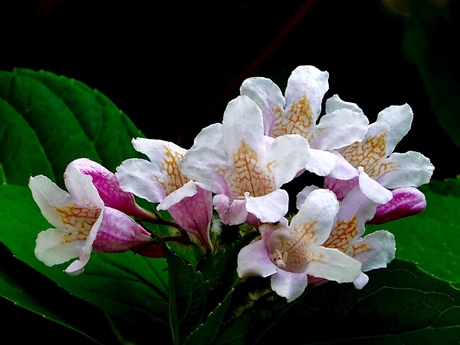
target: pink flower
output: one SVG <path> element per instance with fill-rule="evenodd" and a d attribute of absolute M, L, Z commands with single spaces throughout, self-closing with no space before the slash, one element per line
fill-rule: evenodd
<path fill-rule="evenodd" d="M 152 212 L 148 211 L 136 204 L 134 197 L 131 193 L 123 191 L 115 174 L 110 171 L 98 163 L 85 158 L 81 158 L 73 161 L 68 164 L 67 169 L 75 167 L 84 174 L 92 177 L 92 181 L 105 205 L 112 208 L 119 210 L 128 215 L 145 220 L 155 220 L 156 216 Z"/>
<path fill-rule="evenodd" d="M 152 243 L 151 235 L 130 217 L 118 210 L 105 206 L 96 188 L 92 183 L 92 177 L 81 173 L 76 166 L 68 168 L 65 174 L 65 184 L 69 192 L 64 191 L 48 178 L 42 175 L 31 177 L 28 184 L 34 199 L 47 221 L 55 227 L 46 230 L 39 233 L 36 241 L 35 254 L 38 259 L 49 266 L 57 265 L 76 258 L 64 271 L 69 274 L 78 274 L 83 272 L 93 250 L 108 253 L 113 253 L 139 249 Z"/>
<path fill-rule="evenodd" d="M 307 197 L 297 213 L 292 219 L 289 225 L 285 217 L 278 224 L 263 224 L 260 228 L 261 238 L 243 248 L 238 255 L 238 274 L 243 279 L 252 276 L 271 277 L 271 287 L 278 295 L 286 298 L 289 303 L 299 297 L 304 291 L 308 283 L 308 276 L 341 282 L 352 282 L 359 277 L 361 270 L 361 263 L 337 249 L 326 248 L 323 244 L 330 235 L 339 207 L 338 201 L 333 193 L 324 189 L 319 189 L 311 192 Z"/>

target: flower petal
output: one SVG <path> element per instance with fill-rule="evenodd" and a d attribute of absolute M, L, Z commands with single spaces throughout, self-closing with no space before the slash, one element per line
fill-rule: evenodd
<path fill-rule="evenodd" d="M 289 197 L 287 191 L 280 189 L 275 190 L 275 191 L 263 196 L 254 198 L 255 197 L 246 197 L 246 210 L 250 213 L 256 216 L 261 222 L 265 222 L 272 223 L 279 221 L 288 211 L 289 203 Z"/>
<path fill-rule="evenodd" d="M 314 259 L 310 261 L 307 270 L 307 274 L 315 277 L 322 278 L 340 283 L 347 282 L 352 282 L 360 276 L 361 270 L 361 263 L 353 258 L 345 254 L 337 249 L 321 247 L 314 247 Z"/>
<path fill-rule="evenodd" d="M 275 274 L 271 276 L 271 286 L 272 290 L 276 292 L 280 296 L 286 298 L 288 303 L 296 299 L 302 295 L 306 288 L 308 283 L 307 276 L 305 273 L 296 273 L 280 270 Z"/>
<path fill-rule="evenodd" d="M 238 255 L 237 262 L 237 272 L 240 278 L 246 278 L 254 276 L 266 277 L 272 275 L 278 271 L 277 267 L 273 263 L 269 257 L 265 248 L 264 241 L 258 240 L 241 249 Z"/>

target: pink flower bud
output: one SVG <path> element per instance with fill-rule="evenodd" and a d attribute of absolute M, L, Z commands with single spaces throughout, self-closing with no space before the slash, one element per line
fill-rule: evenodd
<path fill-rule="evenodd" d="M 384 204 L 378 205 L 374 218 L 367 222 L 369 224 L 381 224 L 390 221 L 414 215 L 423 211 L 426 207 L 426 202 L 425 195 L 416 188 L 412 187 L 403 187 L 392 190 L 393 198 L 388 203 Z"/>

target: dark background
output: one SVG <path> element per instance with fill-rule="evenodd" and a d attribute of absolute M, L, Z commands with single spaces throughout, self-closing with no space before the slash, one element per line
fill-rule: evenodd
<path fill-rule="evenodd" d="M 284 1 L 248 0 L 155 2 L 151 1 L 44 0 L 26 1 L 20 0 L 0 2 L 0 70 L 9 71 L 16 67 L 47 71 L 77 79 L 107 95 L 122 111 L 126 113 L 147 137 L 172 141 L 186 148 L 190 147 L 195 136 L 204 126 L 221 120 L 227 102 L 238 95 L 238 88 L 244 78 L 257 75 L 273 79 L 283 90 L 290 72 L 299 65 L 313 65 L 330 73 L 328 97 L 337 93 L 343 100 L 358 103 L 372 122 L 378 112 L 391 105 L 409 104 L 415 113 L 411 131 L 396 148 L 395 152 L 418 151 L 430 158 L 435 167 L 433 178 L 455 177 L 460 171 L 460 152 L 438 122 L 417 65 L 408 60 L 407 26 L 413 17 L 409 6 L 413 1 L 368 0 L 356 1 L 331 0 L 309 1 Z M 442 20 L 429 31 L 436 54 L 432 61 L 434 68 L 449 68 L 454 79 L 458 70 L 456 48 L 458 44 L 457 1 L 425 0 L 448 14 L 449 26 Z M 25 322 L 29 325 L 41 325 L 42 319 L 13 308 L 10 315 L 11 324 Z M 416 48 L 412 53 L 412 58 L 418 54 Z"/>
<path fill-rule="evenodd" d="M 357 103 L 373 122 L 377 113 L 388 106 L 407 103 L 414 109 L 414 119 L 411 131 L 396 148 L 396 152 L 419 151 L 431 159 L 436 168 L 434 178 L 455 177 L 460 170 L 458 150 L 437 122 L 417 67 L 407 60 L 403 47 L 406 23 L 410 16 L 408 5 L 411 1 L 370 0 L 358 1 L 324 0 L 316 1 L 295 0 L 279 2 L 258 0 L 246 1 L 190 1 L 163 2 L 76 0 L 4 1 L 0 6 L 0 70 L 10 70 L 15 67 L 42 69 L 79 80 L 107 95 L 120 109 L 128 115 L 147 137 L 170 140 L 188 149 L 201 128 L 213 122 L 220 122 L 227 102 L 238 95 L 238 88 L 244 78 L 259 75 L 273 79 L 283 89 L 289 74 L 297 65 L 310 64 L 330 73 L 328 97 L 336 93 L 344 100 Z M 426 0 L 446 9 L 453 18 L 457 10 L 457 1 Z M 440 42 L 450 28 L 438 26 L 435 39 Z M 454 51 L 457 41 L 447 41 L 440 48 Z M 455 159 L 446 160 L 441 152 L 456 153 Z"/>

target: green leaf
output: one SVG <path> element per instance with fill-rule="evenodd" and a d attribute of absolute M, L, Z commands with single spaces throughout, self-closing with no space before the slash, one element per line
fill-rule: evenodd
<path fill-rule="evenodd" d="M 49 225 L 44 219 L 31 196 L 29 189 L 25 187 L 5 185 L 0 187 L 0 217 L 3 221 L 0 233 L 0 239 L 16 257 L 51 279 L 74 295 L 97 306 L 105 311 L 118 315 L 122 318 L 147 322 L 159 322 L 164 324 L 168 321 L 163 318 L 167 315 L 168 302 L 168 279 L 165 260 L 148 258 L 129 253 L 111 254 L 93 253 L 84 273 L 78 276 L 69 276 L 62 271 L 69 263 L 52 267 L 48 267 L 36 259 L 34 255 L 35 240 L 39 231 L 49 229 Z"/>
<path fill-rule="evenodd" d="M 419 214 L 380 225 L 367 225 L 367 230 L 371 232 L 380 229 L 388 230 L 395 235 L 396 245 L 396 257 L 400 259 L 415 262 L 420 269 L 452 284 L 460 289 L 460 239 L 459 235 L 460 229 L 460 214 L 458 210 L 460 206 L 460 179 L 449 179 L 444 182 L 434 180 L 428 185 L 423 186 L 419 189 L 425 194 L 427 205 L 426 209 Z"/>
<path fill-rule="evenodd" d="M 287 303 L 281 299 L 272 300 L 268 298 L 255 304 L 256 308 L 252 309 L 237 319 L 221 334 L 216 344 L 262 344 L 286 341 L 287 332 L 295 333 L 296 343 L 309 344 L 427 344 L 431 343 L 448 344 L 457 344 L 460 336 L 460 292 L 447 283 L 437 279 L 417 269 L 415 264 L 395 259 L 387 268 L 369 272 L 370 282 L 361 290 L 356 290 L 352 284 L 339 284 L 331 282 L 315 287 L 309 286 L 302 297 L 291 303 Z"/>
<path fill-rule="evenodd" d="M 62 175 L 68 163 L 76 158 L 87 157 L 102 164 L 112 172 L 123 159 L 143 156 L 131 146 L 131 138 L 142 136 L 127 116 L 102 94 L 75 80 L 43 71 L 38 72 L 24 69 L 16 69 L 11 72 L 0 71 L 0 152 L 0 215 L 2 222 L 0 229 L 0 240 L 8 249 L 0 248 L 39 272 L 40 279 L 36 282 L 37 289 L 41 289 L 50 280 L 54 282 L 56 291 L 67 291 L 80 300 L 81 314 L 92 313 L 92 309 L 104 310 L 112 321 L 112 331 L 118 327 L 134 337 L 147 336 L 146 325 L 167 330 L 168 282 L 165 260 L 147 258 L 128 253 L 112 255 L 93 253 L 84 273 L 77 277 L 71 277 L 62 272 L 66 264 L 48 268 L 34 257 L 35 240 L 39 232 L 50 227 L 38 209 L 27 186 L 29 177 L 40 174 L 46 175 L 63 188 Z M 44 305 L 40 296 L 30 294 L 24 299 L 18 291 L 29 291 L 26 286 L 16 286 L 6 269 L 0 266 L 0 276 L 4 276 L 3 296 L 26 308 L 73 329 L 81 329 L 72 321 L 62 321 L 64 316 L 57 305 Z M 31 275 L 32 270 L 22 265 L 17 275 Z"/>
<path fill-rule="evenodd" d="M 174 344 L 181 344 L 182 338 L 186 336 L 196 325 L 200 323 L 203 317 L 207 302 L 206 289 L 202 274 L 196 270 L 191 264 L 186 263 L 183 259 L 173 252 L 168 252 L 167 256 L 170 292 L 169 294 L 170 298 L 169 311 L 171 326 L 172 336 Z"/>
<path fill-rule="evenodd" d="M 0 71 L 0 138 L 2 145 L 1 164 L 3 168 L 3 183 L 22 185 L 27 185 L 29 176 L 41 174 L 45 174 L 62 187 L 63 183 L 62 175 L 68 163 L 77 158 L 86 157 L 102 164 L 112 172 L 123 159 L 142 156 L 132 146 L 130 141 L 133 137 L 142 136 L 141 132 L 137 130 L 127 116 L 118 109 L 103 95 L 72 79 L 57 76 L 49 72 L 41 71 L 37 72 L 24 69 L 16 69 L 11 72 Z"/>
<path fill-rule="evenodd" d="M 42 317 L 79 333 L 94 343 L 112 343 L 116 341 L 112 328 L 103 312 L 98 308 L 71 295 L 66 292 L 51 281 L 13 257 L 8 250 L 1 246 L 0 257 L 0 295 L 18 306 L 33 312 Z M 41 331 L 36 324 L 28 324 L 28 330 L 32 332 Z M 7 305 L 2 312 L 8 312 Z M 11 325 L 8 318 L 7 325 Z M 51 329 L 51 324 L 46 325 Z"/>

